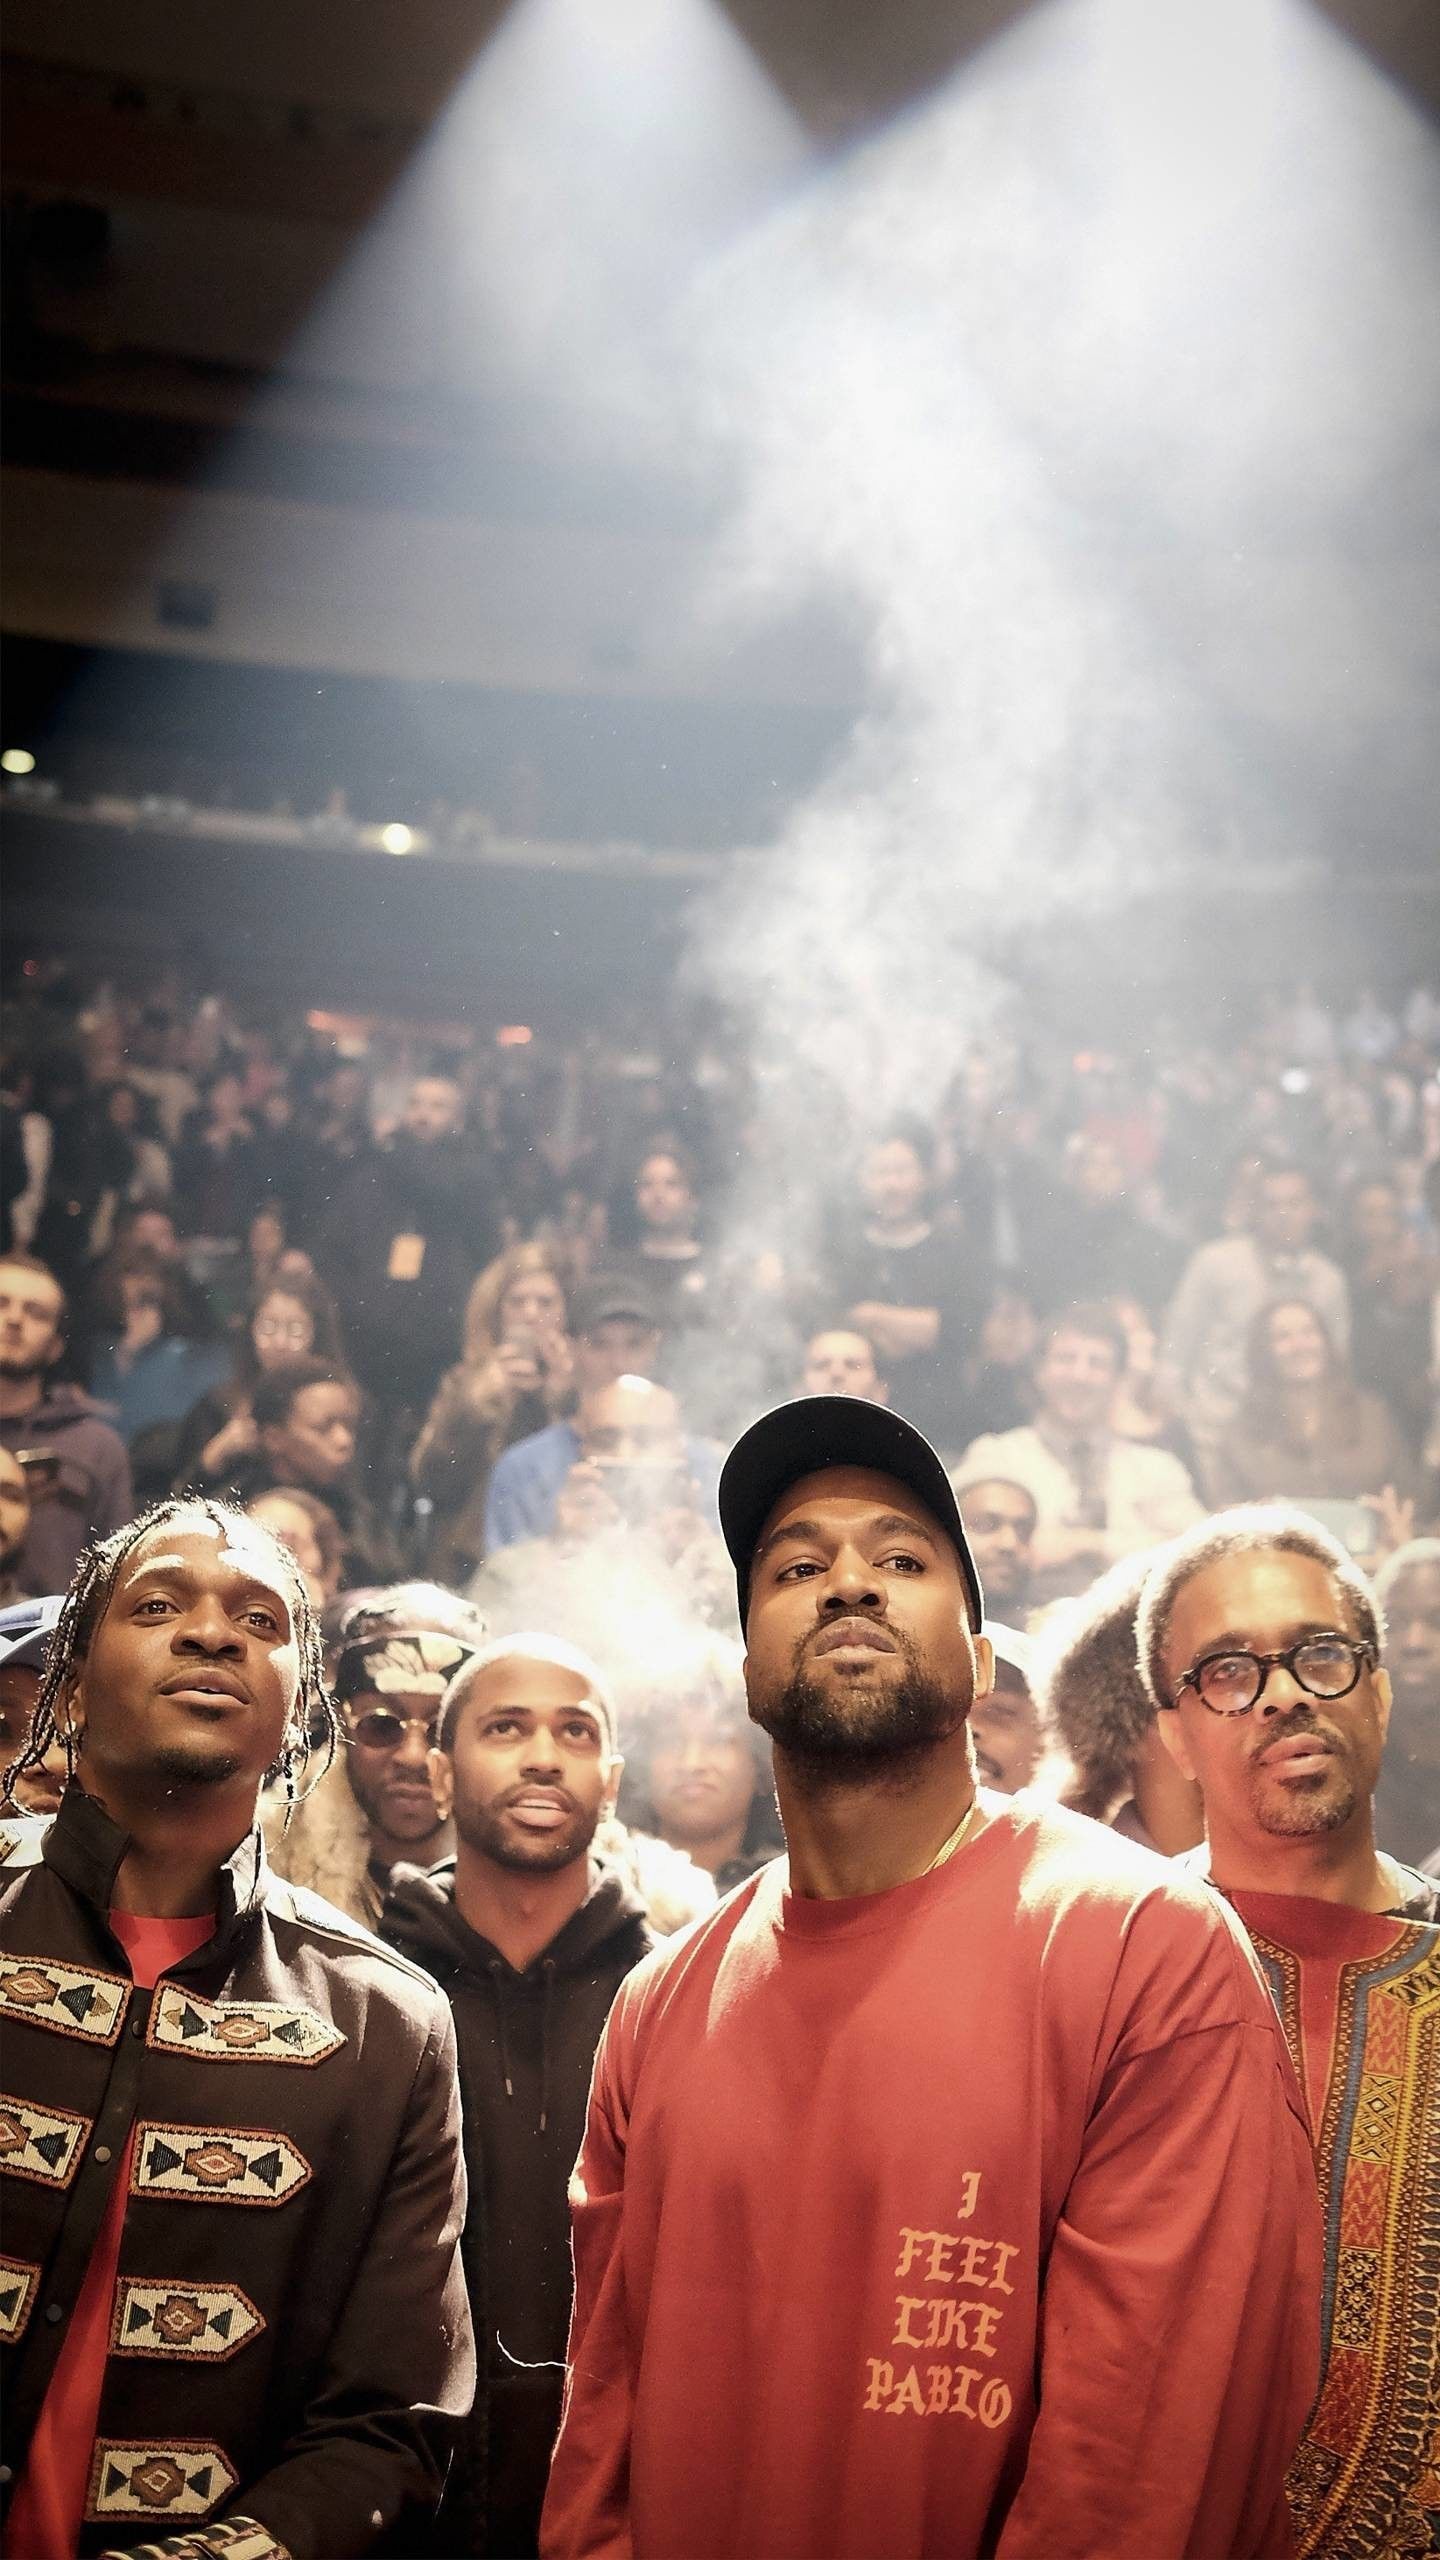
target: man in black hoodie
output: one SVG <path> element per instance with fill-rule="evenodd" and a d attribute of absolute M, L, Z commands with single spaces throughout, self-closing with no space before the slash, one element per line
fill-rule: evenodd
<path fill-rule="evenodd" d="M 452 2002 L 458 2040 L 470 2200 L 463 2250 L 481 2368 L 474 2413 L 454 2464 L 431 2548 L 439 2556 L 486 2554 L 486 2560 L 533 2560 L 551 2450 L 558 2427 L 572 2286 L 566 2186 L 582 2135 L 594 2051 L 618 1985 L 653 1943 L 643 1904 L 626 1878 L 591 1855 L 596 1826 L 613 1809 L 621 1771 L 613 1706 L 595 1666 L 575 1649 L 543 1635 L 513 1635 L 479 1652 L 455 1676 L 443 1701 L 432 1768 L 441 1813 L 453 1813 L 457 1855 L 430 1871 L 395 1869 L 381 1934 L 433 1975 Z"/>

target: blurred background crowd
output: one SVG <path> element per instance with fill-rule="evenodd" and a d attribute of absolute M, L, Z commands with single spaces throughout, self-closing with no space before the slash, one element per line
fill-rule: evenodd
<path fill-rule="evenodd" d="M 762 1771 L 744 1731 L 733 1595 L 713 1509 L 722 1448 L 761 1408 L 789 1394 L 833 1390 L 888 1400 L 927 1430 L 954 1471 L 1010 1666 L 976 1736 L 992 1783 L 1023 1784 L 1050 1740 L 1031 1694 L 1031 1641 L 1044 1651 L 1134 1559 L 1212 1507 L 1271 1495 L 1301 1500 L 1374 1571 L 1414 1558 L 1411 1688 L 1433 1723 L 1440 1680 L 1440 999 L 1416 984 L 1345 996 L 1288 987 L 1224 1038 L 1129 1039 L 1077 1051 L 1018 990 L 984 1042 L 958 1040 L 941 1110 L 848 1143 L 842 1114 L 816 1096 L 815 1198 L 766 1197 L 750 1080 L 702 1018 L 577 1020 L 567 1035 L 300 1013 L 158 972 L 135 985 L 58 952 L 25 960 L 6 1012 L 0 1289 L 0 1511 L 5 1599 L 61 1590 L 82 1545 L 173 1485 L 237 1493 L 290 1542 L 333 1629 L 358 1591 L 418 1578 L 472 1602 L 497 1633 L 538 1626 L 586 1647 L 615 1685 L 632 1759 L 631 1796 L 682 1847 L 688 1826 L 649 1801 L 689 1713 L 682 1770 L 714 1870 L 774 1843 Z M 1432 1848 L 1429 1802 L 1397 1820 L 1396 1850 L 1419 1858 Z M 729 1736 L 731 1778 L 687 1762 Z"/>

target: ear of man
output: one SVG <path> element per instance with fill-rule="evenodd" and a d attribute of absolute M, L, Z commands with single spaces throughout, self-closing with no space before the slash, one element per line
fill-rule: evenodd
<path fill-rule="evenodd" d="M 432 1747 L 427 1757 L 427 1770 L 438 1813 L 442 1822 L 449 1819 L 453 1810 L 454 1782 L 453 1760 L 450 1753 Z"/>
<path fill-rule="evenodd" d="M 53 1714 L 56 1731 L 63 1736 L 68 1727 L 78 1742 L 84 1734 L 86 1723 L 85 1682 L 88 1654 L 76 1652 L 68 1668 L 68 1674 L 54 1701 Z"/>

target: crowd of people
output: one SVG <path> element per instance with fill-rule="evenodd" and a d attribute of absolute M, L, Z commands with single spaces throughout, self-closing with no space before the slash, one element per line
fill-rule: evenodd
<path fill-rule="evenodd" d="M 789 1191 L 755 1224 L 754 1095 L 720 1036 L 629 1023 L 568 1041 L 281 1018 L 239 998 L 163 982 L 136 996 L 35 961 L 8 1003 L 0 1161 L 5 1246 L 46 1266 L 53 1338 L 23 1390 L 6 1379 L 5 1437 L 73 1482 L 68 1539 L 52 1517 L 67 1490 L 42 1494 L 27 1571 L 50 1586 L 86 1531 L 125 1516 L 117 1436 L 136 1492 L 297 1485 L 336 1517 L 347 1583 L 414 1568 L 458 1585 L 515 1542 L 554 1534 L 555 1516 L 643 1498 L 631 1464 L 596 1477 L 591 1399 L 628 1373 L 677 1395 L 679 1435 L 653 1486 L 702 1516 L 713 1445 L 810 1371 L 887 1397 L 962 1468 L 1023 1485 L 1037 1505 L 1036 1599 L 1064 1594 L 1200 1506 L 1280 1492 L 1315 1502 L 1357 1551 L 1377 1556 L 1405 1521 L 1433 1516 L 1437 1487 L 1437 1256 L 1440 1252 L 1440 1003 L 1426 990 L 1328 1008 L 1304 990 L 1220 1042 L 1079 1053 L 1021 1022 L 957 1047 L 950 1084 L 934 1117 L 853 1133 L 837 1113 L 806 1198 Z M 1081 1307 L 1090 1331 L 1056 1326 Z"/>
<path fill-rule="evenodd" d="M 0 2167 L 19 2176 L 39 2234 L 0 2262 L 0 2331 L 16 2342 L 23 2438 L 6 2560 L 153 2548 L 179 2555 L 820 2560 L 1084 2551 L 1111 2560 L 1402 2560 L 1440 2525 L 1425 2413 L 1425 2264 L 1440 2206 L 1433 2038 L 1440 1918 L 1440 1000 L 1287 992 L 1226 1040 L 1080 1052 L 1019 1019 L 958 1051 L 939 1110 L 817 1144 L 814 1191 L 755 1219 L 755 1097 L 719 1038 L 619 1023 L 565 1040 L 297 1018 L 159 978 L 135 994 L 57 962 L 32 963 L 8 1011 L 0 1179 L 0 1703 L 17 1824 L 0 1845 L 1 1997 L 31 2078 L 0 2106 Z M 219 2194 L 270 2207 L 254 2257 L 191 2241 Z M 896 1891 L 885 2001 L 866 1901 Z M 1126 2429 L 1146 2361 L 1145 2458 Z"/>

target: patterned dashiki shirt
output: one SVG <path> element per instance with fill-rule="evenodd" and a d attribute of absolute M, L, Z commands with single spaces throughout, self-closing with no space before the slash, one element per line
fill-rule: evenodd
<path fill-rule="evenodd" d="M 1322 2385 L 1287 2482 L 1299 2560 L 1424 2560 L 1440 2551 L 1440 1923 L 1392 1914 L 1372 1914 L 1316 1899 L 1232 1891 L 1228 1896 L 1247 1929 L 1279 2009 L 1311 2123 L 1325 2224 Z"/>

